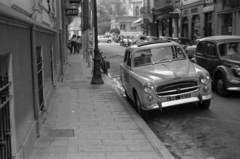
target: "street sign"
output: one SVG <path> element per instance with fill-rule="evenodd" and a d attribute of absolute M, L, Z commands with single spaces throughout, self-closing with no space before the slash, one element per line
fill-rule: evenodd
<path fill-rule="evenodd" d="M 67 8 L 66 11 L 66 15 L 73 16 L 77 16 L 79 13 L 78 8 L 73 8 L 75 9 L 71 8 Z"/>

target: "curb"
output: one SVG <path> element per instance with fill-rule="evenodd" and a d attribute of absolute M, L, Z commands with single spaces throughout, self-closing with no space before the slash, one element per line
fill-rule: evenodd
<path fill-rule="evenodd" d="M 113 84 L 111 81 L 110 77 L 104 74 L 102 74 L 103 80 L 112 87 L 115 92 L 116 93 L 126 109 L 129 113 L 133 120 L 139 128 L 140 130 L 152 146 L 153 148 L 159 156 L 160 158 L 167 159 L 175 159 L 173 156 L 159 139 L 153 132 L 146 123 L 130 104 L 124 99 L 126 98 L 122 96 L 118 90 Z"/>

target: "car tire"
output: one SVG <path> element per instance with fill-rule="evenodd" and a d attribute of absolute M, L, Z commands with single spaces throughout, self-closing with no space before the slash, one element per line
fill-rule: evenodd
<path fill-rule="evenodd" d="M 226 83 L 224 77 L 223 78 L 222 74 L 218 74 L 216 78 L 216 83 L 215 84 L 217 93 L 221 96 L 226 96 L 230 93 L 229 92 L 226 88 Z"/>
<path fill-rule="evenodd" d="M 111 43 L 110 39 L 109 41 L 108 39 L 107 43 Z"/>
<path fill-rule="evenodd" d="M 199 102 L 198 105 L 201 109 L 208 109 L 210 107 L 211 101 L 212 100 L 205 100 L 207 101 L 203 101 L 202 104 Z"/>
<path fill-rule="evenodd" d="M 145 110 L 142 109 L 140 100 L 137 93 L 135 95 L 135 104 L 137 108 L 139 115 L 143 118 L 148 118 L 149 114 L 149 111 Z"/>

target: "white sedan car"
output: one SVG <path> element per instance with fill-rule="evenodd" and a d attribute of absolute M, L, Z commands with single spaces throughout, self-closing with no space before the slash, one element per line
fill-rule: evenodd
<path fill-rule="evenodd" d="M 100 42 L 104 42 L 111 43 L 112 42 L 112 38 L 111 37 L 99 36 L 98 37 L 98 41 Z"/>

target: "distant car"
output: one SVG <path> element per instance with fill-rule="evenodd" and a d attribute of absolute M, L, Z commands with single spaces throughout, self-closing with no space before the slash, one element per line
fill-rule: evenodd
<path fill-rule="evenodd" d="M 137 35 L 132 38 L 132 42 L 133 44 L 137 44 L 137 45 L 144 42 L 147 42 L 147 36 L 145 35 Z"/>
<path fill-rule="evenodd" d="M 189 59 L 192 59 L 196 51 L 196 47 L 198 42 L 202 40 L 200 39 L 196 39 L 195 44 L 187 46 L 185 50 L 188 55 Z"/>
<path fill-rule="evenodd" d="M 104 42 L 111 43 L 113 41 L 111 37 L 107 37 L 103 36 L 99 35 L 101 36 L 98 36 L 98 41 L 100 42 Z"/>
<path fill-rule="evenodd" d="M 132 38 L 131 40 L 130 36 L 125 36 L 125 38 L 123 38 L 122 46 L 131 46 L 132 44 Z"/>
<path fill-rule="evenodd" d="M 147 41 L 154 41 L 159 40 L 159 37 L 151 36 L 147 36 Z"/>
<path fill-rule="evenodd" d="M 207 37 L 203 39 L 197 44 L 196 53 L 193 58 L 192 61 L 199 65 L 208 70 L 212 78 L 212 83 L 216 86 L 216 90 L 219 95 L 224 96 L 228 95 L 229 91 L 240 91 L 240 36 L 234 36 L 226 35 L 227 36 L 220 35 L 222 36 L 215 36 Z"/>
<path fill-rule="evenodd" d="M 173 40 L 180 44 L 185 51 L 186 51 L 186 49 L 189 45 L 190 47 L 190 41 L 192 41 L 188 38 L 184 37 L 179 37 L 177 38 L 173 38 Z"/>
<path fill-rule="evenodd" d="M 159 40 L 169 40 L 174 41 L 173 37 L 165 36 L 159 36 Z"/>
<path fill-rule="evenodd" d="M 179 44 L 175 42 L 167 40 L 162 40 L 160 41 L 153 41 L 131 46 L 126 49 L 123 62 L 120 66 L 120 76 L 127 98 L 131 99 L 135 104 L 140 115 L 144 117 L 148 117 L 148 110 L 158 109 L 162 110 L 163 108 L 178 105 L 197 102 L 201 109 L 208 109 L 212 98 L 211 87 L 211 80 L 208 71 L 200 66 L 190 62 L 185 53 Z"/>

